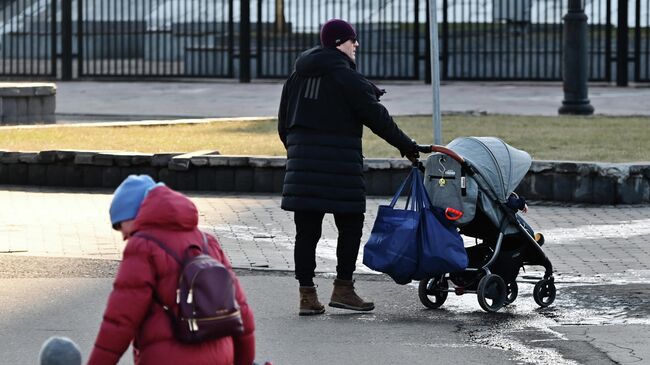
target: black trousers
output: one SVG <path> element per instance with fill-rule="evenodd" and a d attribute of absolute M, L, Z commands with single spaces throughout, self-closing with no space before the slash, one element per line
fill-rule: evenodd
<path fill-rule="evenodd" d="M 322 223 L 325 212 L 314 212 L 296 211 L 293 216 L 296 227 L 296 238 L 294 251 L 295 275 L 301 286 L 314 286 L 313 279 L 315 275 L 316 263 L 316 248 L 322 234 Z M 356 264 L 362 233 L 364 218 L 364 213 L 354 213 L 350 214 L 334 214 L 335 223 L 338 230 L 337 251 L 337 278 L 344 280 L 352 280 L 352 275 L 356 268 Z"/>

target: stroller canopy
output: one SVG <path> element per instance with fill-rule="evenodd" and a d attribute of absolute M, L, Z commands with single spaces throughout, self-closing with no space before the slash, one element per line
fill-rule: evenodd
<path fill-rule="evenodd" d="M 446 147 L 457 153 L 471 163 L 501 201 L 505 201 L 520 183 L 529 169 L 532 163 L 532 158 L 527 152 L 517 149 L 494 137 L 460 137 L 449 143 Z"/>

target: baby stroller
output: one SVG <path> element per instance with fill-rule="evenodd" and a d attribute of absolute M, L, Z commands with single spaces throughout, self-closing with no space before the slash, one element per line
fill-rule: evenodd
<path fill-rule="evenodd" d="M 425 166 L 425 187 L 433 205 L 444 210 L 446 217 L 454 222 L 462 235 L 475 238 L 477 245 L 466 248 L 468 256 L 468 268 L 461 272 L 447 273 L 421 280 L 418 291 L 421 302 L 428 308 L 440 308 L 451 291 L 459 295 L 467 293 L 476 293 L 479 304 L 484 311 L 493 312 L 514 301 L 518 295 L 517 277 L 521 268 L 526 265 L 542 265 L 545 270 L 544 276 L 534 285 L 533 298 L 540 307 L 547 307 L 555 301 L 556 290 L 554 282 L 552 264 L 541 249 L 544 239 L 542 235 L 535 232 L 518 214 L 515 205 L 521 202 L 513 191 L 524 177 L 533 162 L 529 154 L 508 145 L 500 139 L 491 137 L 462 137 L 454 140 L 446 146 L 418 145 L 419 152 L 435 152 L 427 158 Z"/>

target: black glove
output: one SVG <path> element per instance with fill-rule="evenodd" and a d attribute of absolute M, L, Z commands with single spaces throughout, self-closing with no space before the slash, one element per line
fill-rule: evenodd
<path fill-rule="evenodd" d="M 410 161 L 413 162 L 417 162 L 419 157 L 419 152 L 417 151 L 413 152 L 406 153 L 404 156 Z"/>
<path fill-rule="evenodd" d="M 369 81 L 372 87 L 376 97 L 379 102 L 380 98 L 380 97 L 387 93 L 386 92 L 386 91 L 387 90 L 378 88 L 375 84 Z"/>
<path fill-rule="evenodd" d="M 408 149 L 400 151 L 402 157 L 405 157 L 412 162 L 416 163 L 419 157 L 420 157 L 419 152 L 417 149 L 417 143 L 413 139 L 411 144 Z"/>

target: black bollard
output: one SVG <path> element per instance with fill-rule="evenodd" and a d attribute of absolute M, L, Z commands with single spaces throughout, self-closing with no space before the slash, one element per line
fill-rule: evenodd
<path fill-rule="evenodd" d="M 239 41 L 239 64 L 240 62 L 239 71 L 239 81 L 242 83 L 250 83 L 251 79 L 251 35 L 250 12 L 250 1 L 240 1 L 240 18 Z"/>
<path fill-rule="evenodd" d="M 73 34 L 72 29 L 72 0 L 63 0 L 61 3 L 61 43 L 62 47 L 61 54 L 61 61 L 62 65 L 61 72 L 61 79 L 65 81 L 72 80 L 73 76 L 72 57 Z"/>
<path fill-rule="evenodd" d="M 563 80 L 564 98 L 562 105 L 559 109 L 559 114 L 591 115 L 595 111 L 588 98 L 588 88 L 587 84 L 588 76 L 587 47 L 587 15 L 585 14 L 582 0 L 569 0 L 568 13 L 564 16 L 563 39 L 564 52 L 563 59 Z"/>

